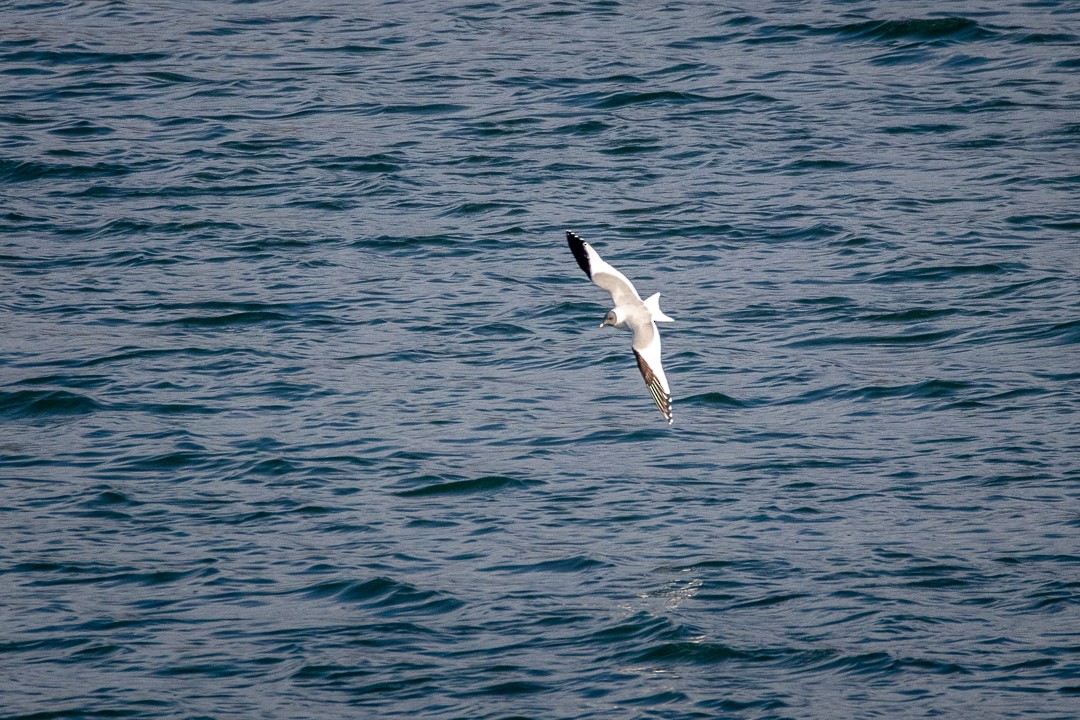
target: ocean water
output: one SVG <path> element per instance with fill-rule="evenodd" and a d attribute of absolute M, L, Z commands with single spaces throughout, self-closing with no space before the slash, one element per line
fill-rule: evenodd
<path fill-rule="evenodd" d="M 1080 711 L 1080 9 L 1075 2 L 577 2 L 15 2 L 0 10 L 0 718 L 52 718 L 1076 718 Z M 622 331 L 597 328 L 610 302 L 580 271 L 563 240 L 574 229 L 677 320 L 661 328 L 676 417 L 669 428 L 652 404 Z"/>

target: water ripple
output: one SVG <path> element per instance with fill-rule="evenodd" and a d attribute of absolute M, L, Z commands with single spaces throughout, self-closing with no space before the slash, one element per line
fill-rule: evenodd
<path fill-rule="evenodd" d="M 1077 277 L 1075 8 L 1058 0 L 1000 8 L 762 3 L 749 10 L 704 4 L 321 3 L 301 9 L 279 0 L 202 6 L 63 1 L 6 6 L 0 65 L 0 454 L 3 704 L 10 717 L 726 718 L 1011 715 L 1050 720 L 1076 715 L 1077 583 Z M 597 327 L 610 301 L 579 272 L 562 239 L 567 228 L 579 232 L 677 320 L 663 328 L 664 362 L 675 398 L 675 425 L 661 422 L 634 366 L 627 334 Z"/>

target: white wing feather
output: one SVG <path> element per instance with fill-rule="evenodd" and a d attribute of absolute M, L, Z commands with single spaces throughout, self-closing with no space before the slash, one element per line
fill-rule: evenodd
<path fill-rule="evenodd" d="M 596 285 L 610 293 L 617 308 L 623 313 L 624 321 L 633 331 L 632 346 L 639 369 L 658 408 L 668 422 L 672 423 L 672 400 L 668 383 L 661 362 L 661 341 L 655 322 L 671 322 L 670 318 L 659 309 L 659 292 L 642 301 L 632 282 L 619 271 L 604 261 L 589 244 L 571 232 L 567 232 L 568 243 L 579 265 Z"/>

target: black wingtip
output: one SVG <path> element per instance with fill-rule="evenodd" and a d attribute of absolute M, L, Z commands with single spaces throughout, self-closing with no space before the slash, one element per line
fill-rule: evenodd
<path fill-rule="evenodd" d="M 657 407 L 670 426 L 673 422 L 672 401 L 670 395 L 663 388 L 651 368 L 638 351 L 635 348 L 634 353 L 640 371 L 645 381 L 647 387 Z"/>
<path fill-rule="evenodd" d="M 585 241 L 571 231 L 567 231 L 566 236 L 567 242 L 578 264 L 590 279 L 592 275 L 588 256 L 585 247 Z"/>

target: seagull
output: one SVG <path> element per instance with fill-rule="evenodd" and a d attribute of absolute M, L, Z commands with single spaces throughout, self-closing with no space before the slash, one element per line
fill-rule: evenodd
<path fill-rule="evenodd" d="M 615 306 L 606 316 L 599 327 L 610 325 L 617 328 L 630 328 L 633 332 L 632 347 L 639 369 L 658 408 L 669 424 L 673 421 L 671 408 L 672 400 L 668 383 L 661 364 L 661 345 L 660 336 L 655 323 L 675 321 L 659 309 L 659 292 L 642 301 L 632 282 L 619 271 L 604 261 L 588 243 L 572 232 L 566 231 L 567 242 L 577 262 L 595 285 L 609 292 L 612 296 Z"/>

